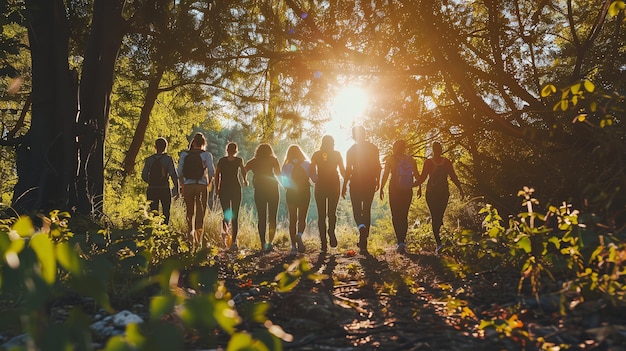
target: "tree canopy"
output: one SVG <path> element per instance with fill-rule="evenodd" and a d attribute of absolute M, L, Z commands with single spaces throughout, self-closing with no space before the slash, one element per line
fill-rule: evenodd
<path fill-rule="evenodd" d="M 624 1 L 469 1 L 459 2 L 424 0 L 370 1 L 159 1 L 76 1 L 3 1 L 2 61 L 4 116 L 2 141 L 3 162 L 17 167 L 3 167 L 3 193 L 15 184 L 12 201 L 19 211 L 72 207 L 85 214 L 100 211 L 106 182 L 119 182 L 135 172 L 137 161 L 148 155 L 155 136 L 168 136 L 175 151 L 182 149 L 194 126 L 218 129 L 225 123 L 236 123 L 248 131 L 250 141 L 302 140 L 325 133 L 324 122 L 341 118 L 328 107 L 342 88 L 355 85 L 367 93 L 366 113 L 347 122 L 368 125 L 381 147 L 401 138 L 409 140 L 414 155 L 425 158 L 430 142 L 438 139 L 459 164 L 464 183 L 476 194 L 505 209 L 514 207 L 517 190 L 524 185 L 533 186 L 550 201 L 569 199 L 594 209 L 623 215 L 625 202 L 624 147 L 624 5 Z"/>

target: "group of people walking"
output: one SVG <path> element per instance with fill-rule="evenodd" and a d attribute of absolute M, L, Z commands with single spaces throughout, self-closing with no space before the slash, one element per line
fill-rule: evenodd
<path fill-rule="evenodd" d="M 334 140 L 329 134 L 322 138 L 320 147 L 309 159 L 298 145 L 290 145 L 281 166 L 271 146 L 265 142 L 257 146 L 253 158 L 246 162 L 237 155 L 238 145 L 230 142 L 226 147 L 226 155 L 218 160 L 217 167 L 213 168 L 213 156 L 205 150 L 206 140 L 202 133 L 195 133 L 188 150 L 181 153 L 177 169 L 171 156 L 167 155 L 167 141 L 161 137 L 155 141 L 155 154 L 147 158 L 142 173 L 142 179 L 148 183 L 147 197 L 151 210 L 157 210 L 160 203 L 167 224 L 170 216 L 171 197 L 182 193 L 186 210 L 187 228 L 193 247 L 202 247 L 203 223 L 208 193 L 214 187 L 223 211 L 222 232 L 226 239 L 230 227 L 232 231 L 231 241 L 227 244 L 231 250 L 238 250 L 239 213 L 242 197 L 242 186 L 248 186 L 247 173 L 253 173 L 254 200 L 258 218 L 258 232 L 262 250 L 266 252 L 273 250 L 273 243 L 276 232 L 279 200 L 279 185 L 284 187 L 289 220 L 289 233 L 292 254 L 306 251 L 302 236 L 305 230 L 312 182 L 314 186 L 313 196 L 318 210 L 318 224 L 321 252 L 337 246 L 336 227 L 339 196 L 345 197 L 349 190 L 355 223 L 359 234 L 358 246 L 361 252 L 366 253 L 371 223 L 371 208 L 376 191 L 383 200 L 385 186 L 389 180 L 389 199 L 398 252 L 405 253 L 409 209 L 413 196 L 413 188 L 418 187 L 417 196 L 421 197 L 421 185 L 427 178 L 426 199 L 431 214 L 437 254 L 443 246 L 439 234 L 449 196 L 448 177 L 457 186 L 463 198 L 463 190 L 450 160 L 442 156 L 441 143 L 433 143 L 432 156 L 425 161 L 421 174 L 414 159 L 406 153 L 407 146 L 404 140 L 396 141 L 383 169 L 378 148 L 366 139 L 366 129 L 356 125 L 352 131 L 355 142 L 347 152 L 345 166 L 341 155 L 334 147 Z M 174 191 L 170 193 L 169 178 L 174 184 Z M 183 188 L 179 193 L 179 182 Z"/>

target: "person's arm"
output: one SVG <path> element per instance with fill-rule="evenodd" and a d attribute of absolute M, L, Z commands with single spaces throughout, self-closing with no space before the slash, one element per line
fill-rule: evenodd
<path fill-rule="evenodd" d="M 458 189 L 459 190 L 461 199 L 465 198 L 464 197 L 464 193 L 461 184 L 455 171 L 453 167 L 452 162 L 448 160 L 449 166 L 449 175 L 452 181 L 456 186 Z"/>
<path fill-rule="evenodd" d="M 421 174 L 419 176 L 414 183 L 414 186 L 421 186 L 421 185 L 426 179 L 430 173 L 433 167 L 431 159 L 427 159 L 424 163 Z"/>
<path fill-rule="evenodd" d="M 342 198 L 346 198 L 347 188 L 348 184 L 350 183 L 353 171 L 353 163 L 352 156 L 349 149 L 346 155 L 346 166 L 344 182 L 342 188 L 341 194 Z"/>
<path fill-rule="evenodd" d="M 380 161 L 380 153 L 378 147 L 377 148 L 374 144 L 374 148 L 376 157 L 376 164 L 377 168 L 376 177 L 376 186 L 375 191 L 379 190 L 380 185 L 379 180 L 380 182 L 381 171 L 382 169 Z"/>
<path fill-rule="evenodd" d="M 312 155 L 308 170 L 309 169 L 308 173 L 309 177 L 313 182 L 313 183 L 317 183 L 318 178 L 317 159 L 317 152 L 316 152 Z"/>
<path fill-rule="evenodd" d="M 149 171 L 154 159 L 153 157 L 148 157 L 145 161 L 143 169 L 141 175 L 143 181 L 147 183 L 149 179 Z"/>
<path fill-rule="evenodd" d="M 390 172 L 390 163 L 392 162 L 390 157 L 388 157 L 385 162 L 385 164 L 382 178 L 381 179 L 380 187 L 379 192 L 380 199 L 383 200 L 384 198 L 384 186 L 386 185 Z"/>
<path fill-rule="evenodd" d="M 216 194 L 220 195 L 219 194 L 219 190 L 221 185 L 221 171 L 220 162 L 219 159 L 215 170 L 214 181 L 215 188 Z"/>
<path fill-rule="evenodd" d="M 338 164 L 339 170 L 341 177 L 345 179 L 346 169 L 344 165 L 343 159 L 340 153 L 336 151 L 339 163 L 338 161 Z"/>
<path fill-rule="evenodd" d="M 174 186 L 172 195 L 176 198 L 179 194 L 179 181 L 178 176 L 175 165 L 173 159 L 173 158 L 168 156 L 168 160 L 167 171 L 172 181 Z"/>
<path fill-rule="evenodd" d="M 210 180 L 214 177 L 215 173 L 215 167 L 213 161 L 213 156 L 210 152 L 206 152 L 207 154 L 207 169 L 209 180 Z"/>
<path fill-rule="evenodd" d="M 418 169 L 417 164 L 414 158 L 412 157 L 409 159 L 411 160 L 413 176 L 414 176 L 414 186 L 415 184 L 417 179 L 419 179 L 420 174 Z M 421 182 L 419 186 L 418 185 L 417 198 L 419 198 L 423 195 L 422 194 Z"/>
<path fill-rule="evenodd" d="M 274 176 L 279 182 L 280 184 L 281 176 L 281 170 L 280 165 L 278 159 L 274 157 L 271 162 L 272 162 L 272 171 Z"/>
<path fill-rule="evenodd" d="M 243 163 L 243 159 L 240 158 L 239 161 L 238 171 L 241 175 L 243 183 L 244 186 L 248 186 L 247 174 L 246 169 Z"/>

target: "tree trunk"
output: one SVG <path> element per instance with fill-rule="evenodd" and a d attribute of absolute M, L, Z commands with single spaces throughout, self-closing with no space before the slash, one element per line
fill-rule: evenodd
<path fill-rule="evenodd" d="M 150 114 L 153 108 L 159 93 L 159 85 L 163 76 L 165 69 L 158 65 L 156 73 L 151 76 L 142 108 L 140 113 L 140 117 L 130 146 L 124 160 L 124 174 L 134 174 L 135 168 L 136 158 L 144 141 L 146 132 L 150 119 Z"/>
<path fill-rule="evenodd" d="M 21 143 L 16 146 L 18 181 L 14 189 L 13 207 L 20 213 L 68 208 L 70 203 L 69 193 L 70 185 L 74 176 L 71 171 L 76 165 L 73 123 L 77 111 L 75 83 L 69 70 L 68 61 L 68 32 L 63 0 L 30 0 L 26 2 L 32 63 L 32 109 L 31 126 Z"/>
<path fill-rule="evenodd" d="M 80 112 L 78 118 L 79 163 L 78 174 L 76 182 L 77 194 L 77 211 L 82 214 L 100 215 L 102 213 L 104 190 L 104 142 L 107 128 L 114 69 L 115 63 L 125 29 L 125 21 L 121 15 L 125 0 L 96 0 L 94 4 L 92 25 L 85 55 L 80 90 Z"/>

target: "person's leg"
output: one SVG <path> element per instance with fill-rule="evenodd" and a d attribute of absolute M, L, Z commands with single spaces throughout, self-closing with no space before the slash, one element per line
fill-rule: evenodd
<path fill-rule="evenodd" d="M 368 219 L 365 206 L 367 205 L 368 192 L 364 188 L 351 187 L 350 192 L 351 202 L 352 202 L 354 218 L 359 232 L 359 239 L 358 246 L 360 250 L 366 252 L 367 250 L 367 242 L 369 226 L 369 217 Z M 371 199 L 369 203 L 371 207 Z"/>
<path fill-rule="evenodd" d="M 232 217 L 232 210 L 231 199 L 230 194 L 224 191 L 220 192 L 219 200 L 223 213 L 222 226 L 221 233 L 224 244 L 228 247 L 227 239 L 228 231 L 228 225 Z"/>
<path fill-rule="evenodd" d="M 157 189 L 149 188 L 148 188 L 146 193 L 146 197 L 149 202 L 150 202 L 149 207 L 149 208 L 151 212 L 156 211 L 158 211 L 159 205 L 159 198 L 157 193 Z"/>
<path fill-rule="evenodd" d="M 328 231 L 329 239 L 331 247 L 337 247 L 337 241 L 335 232 L 337 219 L 337 209 L 340 193 L 339 183 L 337 183 L 335 187 L 327 194 L 328 208 Z"/>
<path fill-rule="evenodd" d="M 193 190 L 191 184 L 189 184 L 184 186 L 183 191 L 183 195 L 185 206 L 186 211 L 187 231 L 188 235 L 192 235 L 193 225 L 194 207 L 195 203 Z"/>
<path fill-rule="evenodd" d="M 407 190 L 395 189 L 389 191 L 389 200 L 392 216 L 392 221 L 398 244 L 405 243 L 408 227 L 408 214 L 412 199 L 412 192 Z"/>
<path fill-rule="evenodd" d="M 326 251 L 327 243 L 327 237 L 326 232 L 327 228 L 326 224 L 327 212 L 327 203 L 326 205 L 327 198 L 322 190 L 317 186 L 316 186 L 314 195 L 317 209 L 318 211 L 318 227 L 321 246 L 322 251 Z"/>
<path fill-rule="evenodd" d="M 444 213 L 446 208 L 449 195 L 448 193 L 443 193 L 427 192 L 426 197 L 427 204 L 429 208 L 431 215 L 433 233 L 437 247 L 439 247 L 442 245 L 440 237 L 440 229 L 443 223 L 443 219 Z"/>
<path fill-rule="evenodd" d="M 303 195 L 297 205 L 297 233 L 296 240 L 299 252 L 305 252 L 305 246 L 302 239 L 303 234 L 306 228 L 308 210 L 310 202 L 310 193 L 308 193 Z"/>
<path fill-rule="evenodd" d="M 265 235 L 266 237 L 267 215 L 267 206 L 268 204 L 262 191 L 258 189 L 255 189 L 255 195 L 254 197 L 255 201 L 255 205 L 257 209 L 258 225 L 257 225 L 260 238 L 261 247 L 263 250 L 266 243 Z"/>
<path fill-rule="evenodd" d="M 195 225 L 195 232 L 196 241 L 201 248 L 203 245 L 203 239 L 204 235 L 203 228 L 204 220 L 206 212 L 207 204 L 207 200 L 208 190 L 206 185 L 197 184 L 197 194 L 195 198 L 196 202 Z"/>
<path fill-rule="evenodd" d="M 171 192 L 169 188 L 164 188 L 166 189 L 162 189 L 160 199 L 163 211 L 164 219 L 164 223 L 167 224 L 169 223 L 171 207 L 171 203 L 172 199 L 171 196 Z"/>
<path fill-rule="evenodd" d="M 279 195 L 278 188 L 276 185 L 276 189 L 272 189 L 272 192 L 269 197 L 268 202 L 268 209 L 269 235 L 268 239 L 270 244 L 273 244 L 277 226 L 277 216 L 279 201 Z"/>
<path fill-rule="evenodd" d="M 289 235 L 291 243 L 292 249 L 292 253 L 296 253 L 295 252 L 297 246 L 296 237 L 297 215 L 298 209 L 296 204 L 288 202 L 287 205 L 289 220 Z"/>
<path fill-rule="evenodd" d="M 237 246 L 237 238 L 239 225 L 238 224 L 238 217 L 242 199 L 242 194 L 240 189 L 233 193 L 231 209 L 232 211 L 232 243 Z"/>

